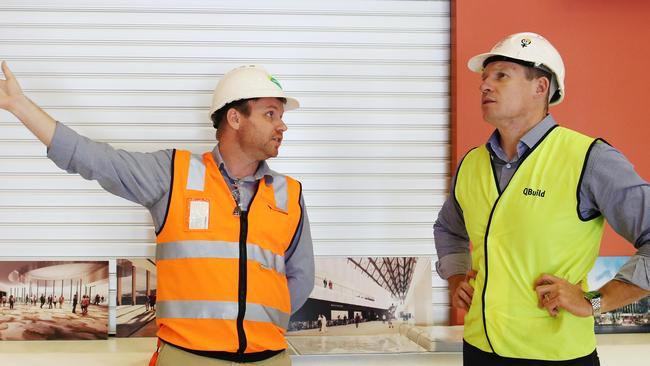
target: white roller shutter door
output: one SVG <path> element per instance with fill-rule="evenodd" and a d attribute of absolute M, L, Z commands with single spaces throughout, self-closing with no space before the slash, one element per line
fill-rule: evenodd
<path fill-rule="evenodd" d="M 244 64 L 260 63 L 276 75 L 286 91 L 299 98 L 303 108 L 285 115 L 288 128 L 279 158 L 269 161 L 272 168 L 302 180 L 317 255 L 376 256 L 435 255 L 431 226 L 447 192 L 449 160 L 449 108 L 450 18 L 448 1 L 159 1 L 3 0 L 0 9 L 0 58 L 8 61 L 28 95 L 53 116 L 84 135 L 128 150 L 147 151 L 177 147 L 203 152 L 214 145 L 214 132 L 206 115 L 216 80 L 231 68 Z M 0 110 L 0 254 L 5 258 L 96 258 L 145 257 L 154 255 L 154 234 L 147 210 L 104 192 L 99 185 L 61 171 L 45 157 L 45 149 L 12 115 Z"/>

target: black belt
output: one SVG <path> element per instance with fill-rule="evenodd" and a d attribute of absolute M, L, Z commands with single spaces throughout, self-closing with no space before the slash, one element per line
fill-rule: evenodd
<path fill-rule="evenodd" d="M 194 354 L 199 356 L 223 360 L 240 363 L 245 363 L 262 361 L 268 359 L 285 351 L 285 349 L 277 350 L 267 350 L 259 352 L 247 353 L 243 353 L 219 351 L 215 351 L 193 350 L 178 346 L 161 339 L 166 345 L 172 346 L 183 351 Z"/>

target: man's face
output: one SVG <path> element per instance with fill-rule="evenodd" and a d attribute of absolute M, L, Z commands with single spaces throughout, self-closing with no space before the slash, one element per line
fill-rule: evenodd
<path fill-rule="evenodd" d="M 239 137 L 240 143 L 245 153 L 256 160 L 264 160 L 278 155 L 284 132 L 288 129 L 282 120 L 284 109 L 284 103 L 277 98 L 267 97 L 249 101 L 251 114 L 247 117 L 240 114 L 241 122 Z"/>
<path fill-rule="evenodd" d="M 497 61 L 488 64 L 482 74 L 482 82 L 480 86 L 481 96 L 481 107 L 484 120 L 497 127 L 502 126 L 506 123 L 511 122 L 528 115 L 537 107 L 533 104 L 536 87 L 535 79 L 531 80 L 527 80 L 525 67 L 516 63 L 504 61 Z"/>

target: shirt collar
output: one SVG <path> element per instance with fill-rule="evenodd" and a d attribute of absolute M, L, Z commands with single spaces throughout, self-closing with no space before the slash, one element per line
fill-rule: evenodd
<path fill-rule="evenodd" d="M 270 169 L 266 161 L 261 161 L 259 164 L 257 169 L 253 176 L 249 176 L 238 179 L 241 181 L 248 182 L 252 182 L 260 180 L 264 177 L 267 184 L 273 181 L 273 177 L 276 173 Z M 226 166 L 218 147 L 218 141 L 212 152 L 213 157 L 216 163 L 223 175 L 232 181 L 236 181 L 229 172 L 227 166 Z"/>
<path fill-rule="evenodd" d="M 537 124 L 522 137 L 518 143 L 517 148 L 517 156 L 512 161 L 516 161 L 529 149 L 535 146 L 546 134 L 550 129 L 557 125 L 557 124 L 553 117 L 549 113 L 544 119 Z M 493 151 L 496 156 L 504 162 L 508 161 L 507 157 L 500 144 L 500 137 L 497 129 L 495 130 L 487 141 L 486 146 Z"/>

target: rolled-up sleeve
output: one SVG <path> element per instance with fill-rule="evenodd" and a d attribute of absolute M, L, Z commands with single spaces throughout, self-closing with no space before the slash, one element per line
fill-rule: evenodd
<path fill-rule="evenodd" d="M 616 280 L 628 283 L 633 284 L 647 291 L 650 291 L 650 273 L 650 256 L 634 255 L 630 260 L 623 265 L 615 277 Z"/>
<path fill-rule="evenodd" d="M 449 195 L 443 205 L 433 226 L 434 239 L 438 260 L 436 263 L 436 271 L 444 280 L 453 275 L 467 273 L 471 267 L 471 258 L 469 244 L 469 239 L 465 225 L 461 208 L 453 197 L 454 187 L 453 182 L 452 184 Z"/>

